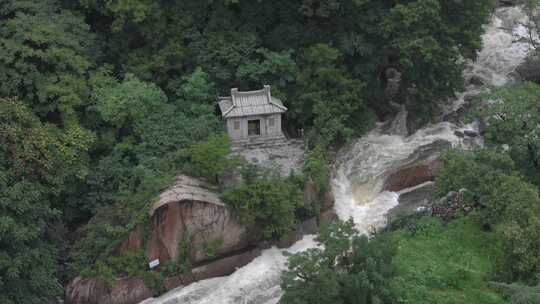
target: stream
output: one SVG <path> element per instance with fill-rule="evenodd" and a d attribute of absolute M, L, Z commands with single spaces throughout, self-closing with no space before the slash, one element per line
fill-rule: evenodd
<path fill-rule="evenodd" d="M 338 154 L 332 186 L 336 202 L 334 207 L 339 219 L 346 220 L 352 217 L 358 230 L 363 233 L 368 233 L 386 225 L 386 213 L 398 204 L 399 193 L 386 191 L 382 191 L 385 179 L 392 170 L 411 162 L 411 157 L 419 148 L 443 141 L 453 146 L 477 145 L 482 143 L 480 138 L 468 143 L 454 134 L 456 130 L 476 129 L 476 124 L 459 125 L 449 122 L 441 122 L 437 124 L 428 125 L 409 136 L 386 134 L 383 127 L 378 127 L 363 137 L 354 141 Z M 274 247 L 263 251 L 261 255 L 245 266 L 238 269 L 229 276 L 209 279 L 174 289 L 160 297 L 145 300 L 140 304 L 277 304 L 282 294 L 280 287 L 280 274 L 286 267 L 286 258 L 282 252 L 296 253 L 317 246 L 313 235 L 308 235 L 287 249 L 278 249 Z M 500 86 L 515 80 L 515 69 L 525 58 L 529 50 L 528 44 L 514 42 L 517 37 L 526 35 L 526 29 L 519 23 L 526 17 L 518 7 L 505 7 L 496 9 L 489 24 L 485 25 L 485 33 L 482 37 L 483 47 L 474 63 L 470 63 L 464 72 L 467 86 L 465 91 L 448 103 L 447 113 L 455 112 L 465 104 L 467 99 L 492 86 Z M 392 134 L 404 134 L 403 130 L 397 130 Z M 402 123 L 395 123 L 392 125 L 405 125 Z M 407 115 L 398 115 L 398 119 Z"/>

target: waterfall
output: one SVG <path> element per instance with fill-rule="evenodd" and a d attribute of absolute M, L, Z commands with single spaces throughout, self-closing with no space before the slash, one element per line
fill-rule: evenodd
<path fill-rule="evenodd" d="M 408 135 L 407 124 L 408 111 L 406 110 L 406 106 L 404 105 L 395 105 L 397 106 L 399 110 L 398 112 L 392 121 L 391 121 L 389 129 L 387 131 L 388 134 L 392 135 L 396 135 L 404 137 Z"/>
<path fill-rule="evenodd" d="M 462 140 L 455 135 L 454 131 L 475 126 L 458 126 L 447 122 L 426 126 L 407 138 L 401 121 L 397 121 L 394 131 L 388 135 L 377 129 L 350 144 L 348 148 L 339 154 L 332 186 L 336 200 L 335 210 L 339 217 L 345 220 L 352 217 L 358 229 L 365 233 L 385 225 L 387 211 L 398 204 L 399 193 L 382 191 L 384 178 L 393 169 L 407 162 L 418 148 L 443 141 L 455 146 L 463 144 Z M 291 253 L 299 252 L 316 246 L 313 235 L 308 235 L 286 250 L 271 248 L 265 251 L 257 258 L 229 276 L 204 280 L 185 287 L 179 287 L 156 299 L 148 299 L 140 304 L 231 304 L 235 303 L 256 304 L 277 304 L 282 293 L 279 286 L 281 271 L 285 269 L 286 258 L 283 254 L 284 250 Z M 455 111 L 461 107 L 467 96 L 477 94 L 482 88 L 503 85 L 513 80 L 514 69 L 523 61 L 530 47 L 523 43 L 514 43 L 516 36 L 524 36 L 525 30 L 519 21 L 523 21 L 524 15 L 517 7 L 497 9 L 483 36 L 483 48 L 478 54 L 477 60 L 469 65 L 464 73 L 468 89 L 457 97 L 445 111 Z"/>

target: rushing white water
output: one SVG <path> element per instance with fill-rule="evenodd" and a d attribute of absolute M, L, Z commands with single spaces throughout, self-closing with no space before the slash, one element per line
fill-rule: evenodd
<path fill-rule="evenodd" d="M 357 227 L 361 232 L 368 233 L 385 224 L 385 214 L 398 204 L 398 193 L 386 191 L 381 192 L 385 178 L 392 169 L 414 161 L 411 155 L 420 147 L 426 146 L 438 142 L 447 142 L 453 145 L 459 144 L 462 140 L 454 134 L 458 127 L 448 122 L 429 126 L 420 130 L 413 135 L 408 137 L 381 134 L 381 130 L 376 130 L 356 141 L 348 151 L 339 158 L 338 167 L 333 183 L 333 190 L 336 200 L 335 209 L 340 219 L 353 218 Z"/>
<path fill-rule="evenodd" d="M 455 145 L 461 145 L 465 143 L 453 133 L 457 130 L 473 128 L 475 126 L 457 126 L 448 122 L 425 127 L 409 137 L 401 135 L 385 135 L 378 129 L 350 145 L 349 149 L 340 155 L 332 185 L 336 201 L 335 210 L 339 217 L 346 220 L 352 217 L 360 231 L 366 233 L 385 224 L 385 214 L 398 203 L 399 194 L 386 191 L 381 192 L 385 176 L 395 168 L 411 161 L 411 157 L 418 149 L 442 141 Z M 286 250 L 272 248 L 264 251 L 262 255 L 229 276 L 204 280 L 182 288 L 178 288 L 156 299 L 148 299 L 140 304 L 244 304 L 277 304 L 282 293 L 279 286 L 281 273 L 285 268 L 286 258 L 283 254 L 284 250 L 293 253 L 316 247 L 314 236 L 307 236 Z M 466 96 L 477 94 L 482 88 L 502 85 L 512 80 L 515 68 L 523 61 L 529 49 L 525 43 L 514 43 L 516 36 L 524 36 L 525 30 L 518 21 L 523 21 L 524 15 L 518 8 L 500 8 L 494 15 L 490 24 L 486 26 L 486 32 L 483 37 L 483 49 L 479 53 L 475 63 L 471 63 L 465 72 L 465 77 L 469 85 L 464 93 L 458 95 L 447 111 L 454 111 L 462 105 Z"/>

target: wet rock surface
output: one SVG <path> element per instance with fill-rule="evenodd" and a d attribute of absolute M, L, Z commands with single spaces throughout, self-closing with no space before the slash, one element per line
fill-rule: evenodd
<path fill-rule="evenodd" d="M 451 147 L 449 142 L 442 140 L 438 140 L 428 145 L 422 146 L 415 150 L 403 163 L 403 165 L 392 171 L 385 180 L 383 190 L 396 192 L 408 188 L 416 186 L 429 181 L 433 180 L 436 172 L 442 165 L 439 159 L 441 152 Z"/>
<path fill-rule="evenodd" d="M 137 303 L 153 295 L 153 292 L 145 286 L 144 281 L 140 278 L 122 278 L 116 279 L 112 286 L 108 286 L 106 282 L 99 278 L 88 278 L 76 277 L 66 290 L 66 303 L 71 304 L 128 304 Z"/>
<path fill-rule="evenodd" d="M 522 80 L 536 82 L 536 83 L 540 83 L 540 59 L 530 59 L 525 61 L 521 64 L 521 65 L 517 67 L 516 71 L 519 75 Z"/>
<path fill-rule="evenodd" d="M 395 208 L 391 209 L 387 215 L 388 219 L 390 222 L 399 218 L 409 216 L 419 212 L 423 211 L 431 205 L 435 199 L 434 192 L 434 182 L 426 182 L 403 193 L 400 193 L 399 199 L 399 204 Z"/>

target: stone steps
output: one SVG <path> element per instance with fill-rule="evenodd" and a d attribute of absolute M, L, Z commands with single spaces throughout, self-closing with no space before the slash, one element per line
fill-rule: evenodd
<path fill-rule="evenodd" d="M 288 145 L 287 139 L 283 136 L 278 136 L 274 137 L 262 137 L 252 138 L 244 140 L 237 140 L 232 142 L 232 150 L 235 151 L 242 149 L 264 148 L 284 146 Z"/>

